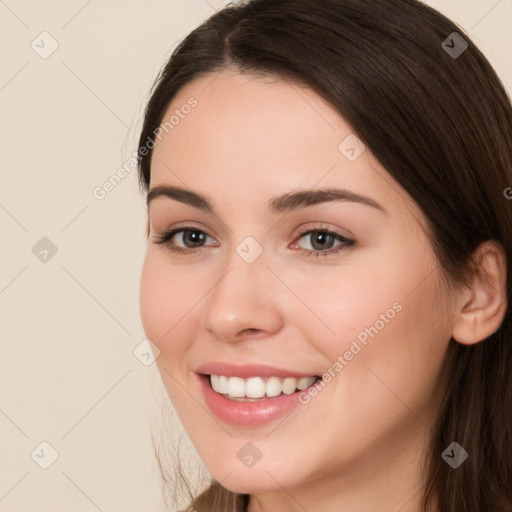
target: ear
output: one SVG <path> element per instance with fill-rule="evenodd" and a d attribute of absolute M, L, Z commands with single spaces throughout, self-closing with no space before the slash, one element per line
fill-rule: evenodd
<path fill-rule="evenodd" d="M 505 315 L 507 308 L 506 281 L 506 259 L 504 251 L 501 245 L 494 241 L 485 241 L 475 251 L 473 258 L 475 265 L 475 271 L 472 281 L 463 290 L 457 312 L 452 335 L 455 341 L 465 345 L 475 344 L 487 338 L 499 329 Z"/>

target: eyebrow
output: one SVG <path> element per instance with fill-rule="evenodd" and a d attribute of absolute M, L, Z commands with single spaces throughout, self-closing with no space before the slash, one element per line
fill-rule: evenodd
<path fill-rule="evenodd" d="M 290 192 L 270 199 L 268 203 L 269 212 L 275 215 L 323 203 L 335 201 L 360 203 L 364 205 L 372 207 L 386 214 L 388 213 L 384 207 L 374 200 L 370 198 L 345 189 L 335 188 L 325 188 L 321 189 L 314 189 L 300 190 L 296 192 Z M 204 211 L 211 213 L 215 213 L 212 203 L 205 197 L 195 192 L 180 187 L 163 185 L 159 185 L 152 188 L 148 193 L 146 202 L 148 207 L 151 201 L 161 197 L 166 197 L 192 206 Z"/>

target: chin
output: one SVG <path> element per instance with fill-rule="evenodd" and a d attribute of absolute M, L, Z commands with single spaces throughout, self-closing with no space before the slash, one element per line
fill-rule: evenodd
<path fill-rule="evenodd" d="M 218 461 L 212 465 L 207 465 L 207 468 L 214 479 L 227 489 L 235 493 L 246 494 L 262 493 L 278 491 L 282 491 L 282 488 L 292 488 L 300 484 L 300 480 L 299 475 L 291 475 L 287 467 L 285 473 L 270 469 L 268 465 L 264 465 L 263 460 L 251 468 L 243 467 L 242 463 L 234 465 L 230 463 L 219 465 Z"/>

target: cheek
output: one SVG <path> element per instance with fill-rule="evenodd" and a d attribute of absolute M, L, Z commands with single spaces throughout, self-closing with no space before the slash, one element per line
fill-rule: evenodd
<path fill-rule="evenodd" d="M 140 306 L 142 322 L 146 336 L 159 348 L 160 354 L 156 361 L 163 383 L 176 411 L 185 425 L 187 425 L 187 418 L 196 417 L 197 403 L 190 399 L 190 391 L 199 393 L 198 389 L 192 390 L 190 381 L 185 381 L 188 370 L 186 366 L 186 353 L 196 336 L 198 324 L 194 315 L 198 311 L 197 304 L 205 292 L 200 281 L 189 268 L 170 265 L 164 254 L 148 248 L 142 270 L 140 286 Z M 189 392 L 182 393 L 185 386 Z M 193 424 L 187 428 L 194 428 Z"/>
<path fill-rule="evenodd" d="M 425 338 L 436 332 L 438 327 L 432 318 L 439 318 L 443 308 L 438 303 L 436 285 L 439 275 L 431 270 L 437 266 L 435 260 L 418 240 L 416 248 L 410 241 L 399 239 L 397 243 L 386 248 L 362 251 L 353 258 L 347 258 L 347 264 L 334 269 L 327 269 L 317 272 L 316 282 L 312 281 L 311 273 L 297 272 L 290 278 L 290 282 L 297 283 L 296 291 L 312 309 L 321 322 L 316 322 L 317 331 L 310 336 L 331 360 L 351 347 L 355 337 L 364 346 L 369 346 L 371 340 L 391 340 L 397 351 L 422 349 L 413 341 Z"/>
<path fill-rule="evenodd" d="M 409 298 L 407 294 L 415 281 L 414 277 L 405 282 L 398 265 L 394 270 L 389 264 L 374 261 L 366 263 L 357 262 L 353 264 L 319 271 L 312 281 L 311 272 L 297 272 L 287 277 L 288 281 L 294 283 L 294 291 L 310 309 L 312 314 L 302 315 L 304 326 L 308 326 L 310 330 L 308 338 L 331 360 L 335 360 L 337 356 L 350 349 L 352 340 L 356 337 L 362 344 L 388 330 L 390 324 L 396 322 Z M 297 310 L 304 309 L 304 304 L 297 304 Z M 359 267 L 364 267 L 364 273 Z"/>
<path fill-rule="evenodd" d="M 195 305 L 201 298 L 201 287 L 199 281 L 190 270 L 183 267 L 174 267 L 165 261 L 165 257 L 149 248 L 142 269 L 140 287 L 140 306 L 142 323 L 147 337 L 157 345 L 166 360 L 168 355 L 177 355 L 185 350 L 184 340 L 194 338 L 188 330 L 183 336 L 186 325 L 190 329 L 190 319 L 193 315 Z"/>
<path fill-rule="evenodd" d="M 336 367 L 333 390 L 335 402 L 344 404 L 344 409 L 337 412 L 340 426 L 348 426 L 344 415 L 348 410 L 357 418 L 365 418 L 368 422 L 363 425 L 360 419 L 350 426 L 361 429 L 360 436 L 369 442 L 380 431 L 390 431 L 400 425 L 430 425 L 437 408 L 442 390 L 440 372 L 450 338 L 449 325 L 434 320 L 442 318 L 442 307 L 438 302 L 434 275 L 426 280 L 414 291 L 416 279 L 390 281 L 386 275 L 386 282 L 381 281 L 382 287 L 370 289 L 366 301 L 356 300 L 344 303 L 345 312 L 349 315 L 347 319 L 340 319 L 337 325 L 341 335 L 338 344 L 329 346 L 329 359 L 334 362 L 341 355 L 343 364 Z"/>
<path fill-rule="evenodd" d="M 302 277 L 300 292 L 305 302 L 314 306 L 316 315 L 322 320 L 323 326 L 317 321 L 311 322 L 310 339 L 315 341 L 316 349 L 324 354 L 339 403 L 348 405 L 365 416 L 373 409 L 392 418 L 393 412 L 407 404 L 428 420 L 439 389 L 440 370 L 450 339 L 450 324 L 444 320 L 443 304 L 439 300 L 437 284 L 439 276 L 437 271 L 431 272 L 434 263 L 413 250 L 403 251 L 401 256 L 376 258 L 371 264 L 358 264 L 365 269 L 364 273 L 356 269 L 344 268 L 335 276 L 318 281 L 319 286 L 312 287 L 310 279 Z"/>

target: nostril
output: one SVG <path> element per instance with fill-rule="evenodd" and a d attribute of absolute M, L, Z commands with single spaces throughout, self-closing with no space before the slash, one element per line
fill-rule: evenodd
<path fill-rule="evenodd" d="M 241 331 L 240 330 L 239 336 L 241 337 L 245 337 L 243 336 L 255 338 L 258 336 L 254 336 L 260 333 L 261 333 L 261 336 L 265 336 L 265 334 L 258 329 L 254 328 L 248 328 Z"/>

